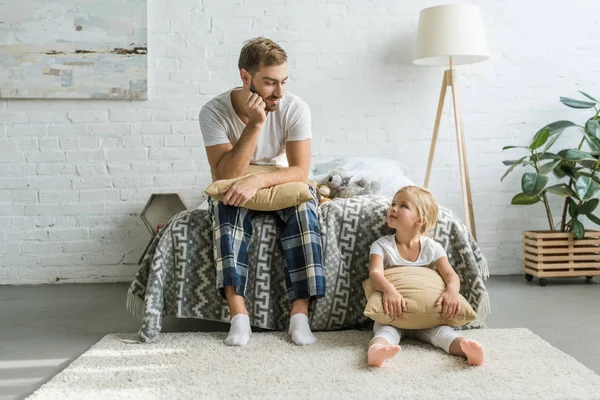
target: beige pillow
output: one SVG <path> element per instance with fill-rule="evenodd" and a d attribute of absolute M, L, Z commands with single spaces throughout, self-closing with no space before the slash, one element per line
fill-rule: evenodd
<path fill-rule="evenodd" d="M 252 210 L 263 211 L 270 211 L 279 210 L 297 205 L 315 199 L 310 191 L 307 183 L 294 182 L 290 182 L 258 190 L 254 196 L 245 203 L 244 207 Z M 205 189 L 205 194 L 218 201 L 222 201 L 225 195 L 220 192 L 233 183 L 245 177 L 259 173 L 271 172 L 280 168 L 276 166 L 270 166 L 250 165 L 245 175 L 227 180 L 218 180 L 214 182 Z"/>
<path fill-rule="evenodd" d="M 442 315 L 442 306 L 433 306 L 446 288 L 443 278 L 435 271 L 426 267 L 395 267 L 384 270 L 384 275 L 396 288 L 406 301 L 406 308 L 403 312 L 402 317 L 395 319 L 384 313 L 383 302 L 383 292 L 374 290 L 369 278 L 362 283 L 368 301 L 364 311 L 364 315 L 382 324 L 407 329 L 426 329 L 442 325 L 457 326 L 465 325 L 476 318 L 476 314 L 466 299 L 460 293 L 461 311 L 457 318 L 445 319 Z"/>

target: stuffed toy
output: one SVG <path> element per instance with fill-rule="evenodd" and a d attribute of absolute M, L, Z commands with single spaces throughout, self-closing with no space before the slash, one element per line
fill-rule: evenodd
<path fill-rule="evenodd" d="M 379 192 L 380 186 L 378 182 L 372 182 L 367 178 L 362 178 L 354 183 L 350 181 L 352 176 L 342 169 L 338 169 L 330 172 L 318 187 L 318 193 L 320 194 L 319 205 L 329 201 L 335 197 L 346 198 L 362 195 L 367 195 Z"/>
<path fill-rule="evenodd" d="M 364 195 L 375 194 L 379 191 L 381 185 L 377 182 L 371 182 L 368 178 L 364 177 L 357 181 L 349 183 L 338 190 L 337 197 L 343 198 L 347 198 L 351 197 Z"/>
<path fill-rule="evenodd" d="M 316 182 L 318 181 L 310 180 L 312 181 L 308 181 L 308 183 L 314 190 L 316 194 L 319 206 L 327 202 L 333 201 L 328 197 L 330 194 L 330 189 L 326 186 L 321 186 Z"/>
<path fill-rule="evenodd" d="M 319 191 L 319 187 L 318 182 L 313 180 L 309 180 L 308 183 L 308 185 L 312 187 L 316 195 L 317 199 L 319 205 L 323 203 L 322 201 L 322 197 Z"/>

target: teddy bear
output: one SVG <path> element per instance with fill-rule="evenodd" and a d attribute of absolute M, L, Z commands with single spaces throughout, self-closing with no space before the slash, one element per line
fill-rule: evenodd
<path fill-rule="evenodd" d="M 328 197 L 330 194 L 330 190 L 328 186 L 322 185 L 320 186 L 317 181 L 312 180 L 307 183 L 313 188 L 313 189 L 316 194 L 317 199 L 318 203 L 319 206 L 327 202 L 333 201 Z"/>
<path fill-rule="evenodd" d="M 330 172 L 318 186 L 319 201 L 319 205 L 329 201 L 336 197 L 343 198 L 347 198 L 362 195 L 366 195 L 376 193 L 379 191 L 380 187 L 379 183 L 370 181 L 369 179 L 364 177 L 355 182 L 351 182 L 352 176 L 342 169 L 337 169 Z"/>

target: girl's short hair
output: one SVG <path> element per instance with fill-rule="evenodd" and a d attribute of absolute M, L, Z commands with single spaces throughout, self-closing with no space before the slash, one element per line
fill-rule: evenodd
<path fill-rule="evenodd" d="M 436 199 L 430 191 L 422 187 L 412 185 L 408 185 L 398 190 L 394 196 L 401 192 L 406 193 L 411 196 L 413 205 L 416 207 L 419 217 L 425 219 L 425 223 L 422 225 L 419 233 L 424 234 L 434 227 L 437 221 L 439 208 Z"/>

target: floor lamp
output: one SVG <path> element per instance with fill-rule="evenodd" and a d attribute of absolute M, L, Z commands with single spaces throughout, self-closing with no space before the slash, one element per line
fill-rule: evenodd
<path fill-rule="evenodd" d="M 468 64 L 488 60 L 489 54 L 479 6 L 466 4 L 438 6 L 424 9 L 420 12 L 418 31 L 415 51 L 414 64 L 426 66 L 450 66 L 444 72 L 425 179 L 424 187 L 428 186 L 439 127 L 447 88 L 451 88 L 457 138 L 457 142 L 465 220 L 466 225 L 470 228 L 472 236 L 476 239 L 476 234 L 469 176 L 465 148 L 458 89 L 457 78 L 453 65 Z"/>

